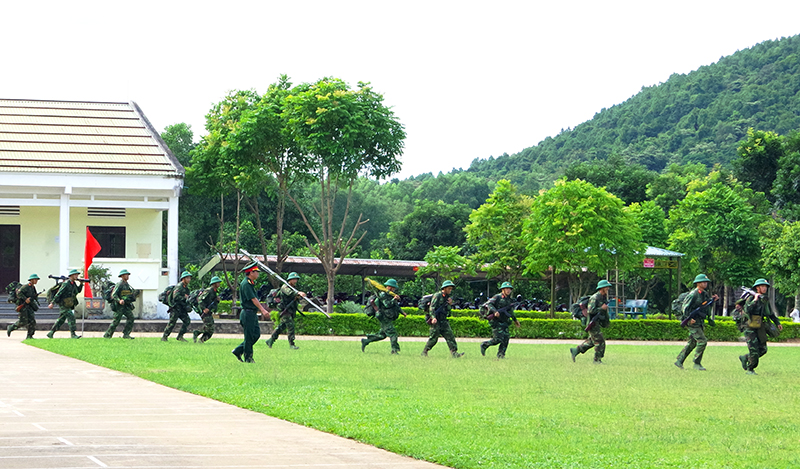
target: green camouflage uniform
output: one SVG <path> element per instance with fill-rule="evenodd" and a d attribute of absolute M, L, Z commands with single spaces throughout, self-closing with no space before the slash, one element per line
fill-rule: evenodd
<path fill-rule="evenodd" d="M 274 331 L 269 340 L 270 345 L 276 341 L 281 333 L 286 332 L 290 346 L 295 346 L 295 319 L 300 301 L 302 297 L 287 285 L 283 284 L 279 292 L 281 311 L 279 315 L 280 319 L 279 325 Z"/>
<path fill-rule="evenodd" d="M 184 335 L 189 327 L 191 320 L 188 314 L 192 309 L 188 302 L 188 297 L 191 293 L 187 286 L 181 281 L 175 287 L 172 293 L 171 306 L 169 310 L 170 314 L 170 320 L 162 335 L 162 339 L 166 339 L 171 333 L 179 319 L 182 321 L 182 325 L 177 336 L 177 340 L 182 340 Z"/>
<path fill-rule="evenodd" d="M 213 314 L 217 310 L 218 302 L 218 295 L 213 287 L 208 287 L 199 295 L 197 313 L 201 316 L 204 326 L 202 330 L 194 331 L 194 339 L 197 340 L 199 336 L 200 343 L 202 343 L 210 339 L 215 331 L 215 324 Z M 209 310 L 207 314 L 202 313 L 205 309 Z"/>
<path fill-rule="evenodd" d="M 516 323 L 517 319 L 512 308 L 509 307 L 513 302 L 510 297 L 505 297 L 502 293 L 498 293 L 488 300 L 485 305 L 488 309 L 488 314 L 492 315 L 496 312 L 501 309 L 507 308 L 505 313 L 501 313 L 499 318 L 490 317 L 489 321 L 493 335 L 492 339 L 481 344 L 482 355 L 488 347 L 495 345 L 499 345 L 497 355 L 498 358 L 504 358 L 509 343 L 510 337 L 509 327 L 512 320 Z"/>
<path fill-rule="evenodd" d="M 762 296 L 756 301 L 752 295 L 747 299 L 744 309 L 745 318 L 744 325 L 744 333 L 749 353 L 739 357 L 747 371 L 752 371 L 758 366 L 760 357 L 767 353 L 767 338 L 765 321 L 769 318 L 776 326 L 780 325 L 778 317 L 771 309 L 766 298 Z M 761 327 L 755 328 L 749 327 L 748 323 L 753 315 L 760 315 L 762 319 Z"/>
<path fill-rule="evenodd" d="M 448 319 L 451 311 L 451 307 L 448 301 L 449 297 L 440 291 L 433 295 L 431 302 L 429 311 L 426 315 L 426 320 L 435 315 L 437 320 L 436 324 L 430 325 L 429 338 L 422 353 L 425 354 L 436 345 L 440 336 L 444 337 L 452 355 L 457 355 L 457 344 Z M 439 310 L 438 314 L 435 313 Z"/>
<path fill-rule="evenodd" d="M 401 308 L 394 298 L 394 294 L 387 292 L 380 292 L 376 301 L 377 310 L 375 318 L 378 319 L 381 328 L 379 332 L 375 334 L 370 334 L 361 342 L 364 346 L 372 342 L 380 341 L 388 337 L 390 338 L 392 352 L 396 353 L 400 351 L 398 340 L 398 335 L 394 326 L 394 321 L 398 318 L 401 313 Z"/>
<path fill-rule="evenodd" d="M 39 310 L 38 297 L 34 284 L 28 283 L 19 289 L 17 297 L 17 305 L 23 305 L 19 312 L 18 320 L 13 324 L 7 327 L 7 332 L 9 336 L 11 331 L 23 328 L 27 329 L 27 335 L 26 339 L 32 338 L 35 332 L 36 328 L 35 311 Z M 30 303 L 25 303 L 27 298 L 31 298 Z"/>
<path fill-rule="evenodd" d="M 599 289 L 589 300 L 587 309 L 589 315 L 588 319 L 589 323 L 598 314 L 602 315 L 588 331 L 589 336 L 582 344 L 577 347 L 577 351 L 580 355 L 595 347 L 594 361 L 599 363 L 604 356 L 606 346 L 604 337 L 601 331 L 601 323 L 607 324 L 607 320 L 608 314 L 607 310 L 603 310 L 601 306 L 609 304 L 607 298 Z"/>
<path fill-rule="evenodd" d="M 677 357 L 677 363 L 683 364 L 685 360 L 694 349 L 694 361 L 694 365 L 701 365 L 702 358 L 708 341 L 704 333 L 704 321 L 707 317 L 710 326 L 715 324 L 709 304 L 700 311 L 700 318 L 693 324 L 686 325 L 689 332 L 689 339 L 687 344 Z M 695 287 L 684 299 L 682 310 L 682 318 L 684 318 L 697 308 L 703 303 L 711 299 L 712 295 L 705 289 L 702 293 Z"/>
<path fill-rule="evenodd" d="M 70 333 L 73 338 L 77 337 L 76 332 L 76 323 L 73 309 L 77 303 L 77 296 L 82 290 L 83 286 L 82 282 L 64 281 L 56 294 L 53 298 L 53 303 L 58 305 L 60 313 L 59 317 L 53 325 L 48 335 L 51 339 L 54 334 L 66 320 Z"/>
<path fill-rule="evenodd" d="M 257 293 L 254 286 L 254 282 L 245 277 L 241 283 L 239 289 L 239 294 L 242 307 L 240 314 L 240 322 L 244 331 L 244 340 L 231 352 L 238 357 L 244 356 L 244 362 L 253 362 L 253 345 L 259 340 L 261 332 L 258 320 L 259 309 L 253 304 L 252 299 L 257 299 Z"/>
<path fill-rule="evenodd" d="M 104 335 L 105 338 L 111 338 L 113 334 L 120 322 L 123 316 L 127 319 L 123 331 L 123 338 L 130 338 L 130 334 L 133 328 L 134 320 L 133 312 L 134 292 L 126 280 L 121 280 L 114 288 L 112 292 L 112 310 L 114 314 L 113 320 Z M 121 305 L 119 303 L 120 299 L 125 302 Z"/>

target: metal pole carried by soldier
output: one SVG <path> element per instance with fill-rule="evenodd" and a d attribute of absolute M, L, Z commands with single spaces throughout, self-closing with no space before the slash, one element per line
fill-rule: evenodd
<path fill-rule="evenodd" d="M 196 343 L 200 338 L 200 343 L 204 343 L 211 338 L 215 330 L 215 324 L 213 315 L 217 308 L 219 302 L 218 291 L 221 281 L 219 277 L 215 276 L 210 279 L 210 286 L 203 290 L 198 297 L 198 303 L 197 312 L 200 315 L 204 325 L 202 330 L 195 330 L 193 333 L 193 341 Z"/>
<path fill-rule="evenodd" d="M 183 337 L 189 327 L 191 320 L 188 313 L 192 311 L 192 308 L 188 301 L 190 291 L 187 285 L 191 282 L 192 274 L 185 270 L 180 277 L 180 282 L 176 285 L 171 294 L 169 313 L 170 313 L 170 319 L 163 333 L 161 340 L 166 342 L 179 319 L 182 321 L 182 325 L 177 336 L 176 340 L 186 342 Z"/>
<path fill-rule="evenodd" d="M 398 302 L 400 299 L 396 292 L 399 288 L 396 279 L 389 279 L 384 284 L 387 291 L 380 291 L 375 301 L 375 305 L 377 310 L 375 316 L 378 320 L 380 324 L 380 331 L 374 334 L 370 334 L 361 339 L 361 348 L 363 353 L 367 345 L 372 342 L 380 341 L 388 337 L 390 338 L 391 346 L 391 354 L 398 354 L 400 350 L 398 339 L 398 335 L 394 327 L 394 321 L 402 314 L 405 318 L 406 314 L 402 310 Z"/>
<path fill-rule="evenodd" d="M 771 310 L 767 300 L 764 296 L 771 285 L 765 279 L 761 278 L 754 283 L 755 294 L 748 297 L 743 309 L 744 315 L 743 327 L 749 354 L 739 356 L 741 364 L 747 374 L 756 374 L 754 370 L 758 366 L 760 357 L 767 353 L 767 342 L 768 326 L 766 319 L 772 321 L 778 331 L 782 330 L 782 326 L 775 312 Z"/>
<path fill-rule="evenodd" d="M 512 297 L 513 287 L 511 283 L 506 281 L 501 284 L 501 293 L 496 294 L 482 306 L 486 313 L 485 317 L 488 321 L 492 329 L 492 339 L 481 343 L 480 346 L 481 355 L 485 356 L 486 351 L 490 346 L 499 345 L 497 355 L 497 359 L 504 359 L 510 338 L 509 326 L 512 320 L 516 327 L 520 328 L 520 323 L 514 313 Z"/>
<path fill-rule="evenodd" d="M 706 371 L 701 362 L 708 342 L 704 332 L 704 322 L 707 318 L 709 325 L 714 326 L 713 308 L 713 302 L 718 300 L 718 295 L 708 292 L 709 278 L 704 274 L 698 274 L 694 280 L 695 287 L 684 299 L 682 307 L 682 324 L 688 329 L 689 335 L 688 343 L 678 355 L 675 364 L 679 369 L 683 369 L 684 361 L 694 349 L 693 367 L 697 370 Z"/>
<path fill-rule="evenodd" d="M 260 337 L 260 328 L 258 320 L 259 312 L 264 319 L 269 318 L 269 313 L 259 301 L 255 286 L 255 281 L 259 277 L 260 273 L 257 262 L 252 262 L 243 269 L 245 276 L 240 285 L 239 289 L 239 293 L 242 309 L 240 313 L 240 324 L 242 325 L 244 333 L 244 341 L 232 350 L 232 354 L 240 361 L 248 363 L 254 363 L 253 352 L 253 345 L 257 342 Z"/>
<path fill-rule="evenodd" d="M 421 354 L 422 356 L 427 357 L 429 352 L 436 344 L 440 336 L 444 337 L 449 348 L 452 357 L 459 358 L 465 354 L 457 351 L 457 344 L 448 319 L 450 315 L 452 300 L 451 294 L 455 286 L 452 281 L 448 280 L 443 283 L 440 291 L 434 294 L 431 300 L 429 311 L 426 314 L 426 321 L 430 325 L 429 338 Z"/>
<path fill-rule="evenodd" d="M 587 309 L 588 313 L 588 318 L 587 331 L 589 334 L 588 338 L 576 348 L 571 348 L 570 350 L 572 361 L 575 362 L 577 355 L 582 354 L 595 347 L 593 364 L 602 364 L 605 352 L 605 340 L 600 328 L 606 327 L 610 324 L 608 312 L 608 293 L 611 283 L 606 280 L 600 280 L 597 285 L 595 294 L 590 297 Z"/>
<path fill-rule="evenodd" d="M 280 302 L 279 303 L 280 311 L 279 315 L 280 321 L 279 325 L 274 331 L 270 338 L 266 339 L 266 344 L 270 349 L 281 333 L 286 332 L 290 348 L 296 350 L 300 348 L 295 344 L 295 318 L 298 311 L 298 307 L 302 299 L 306 297 L 305 293 L 295 291 L 297 283 L 300 277 L 296 272 L 291 272 L 287 278 L 288 285 L 282 285 L 279 291 Z M 294 291 L 291 287 L 295 287 Z"/>
<path fill-rule="evenodd" d="M 71 338 L 76 339 L 81 337 L 76 334 L 76 323 L 74 313 L 74 307 L 78 304 L 77 296 L 83 289 L 83 283 L 78 281 L 78 277 L 80 273 L 77 269 L 73 269 L 68 273 L 69 280 L 61 283 L 59 288 L 52 301 L 47 307 L 53 310 L 54 304 L 58 304 L 60 314 L 58 318 L 54 323 L 51 329 L 47 334 L 47 337 L 52 339 L 55 333 L 66 320 L 70 332 Z"/>
<path fill-rule="evenodd" d="M 134 326 L 133 305 L 137 296 L 137 291 L 133 290 L 128 282 L 131 273 L 126 269 L 122 269 L 118 276 L 121 280 L 114 286 L 111 296 L 112 300 L 111 307 L 114 314 L 113 319 L 103 337 L 111 339 L 122 318 L 126 317 L 126 323 L 123 330 L 123 339 L 134 339 L 130 335 Z"/>
<path fill-rule="evenodd" d="M 36 329 L 35 313 L 39 308 L 38 297 L 39 293 L 36 290 L 35 286 L 38 282 L 39 278 L 37 274 L 31 274 L 28 279 L 28 283 L 20 287 L 16 293 L 16 300 L 18 316 L 18 320 L 14 323 L 7 326 L 7 334 L 9 337 L 12 331 L 22 328 L 26 328 L 27 332 L 27 339 L 32 339 Z"/>

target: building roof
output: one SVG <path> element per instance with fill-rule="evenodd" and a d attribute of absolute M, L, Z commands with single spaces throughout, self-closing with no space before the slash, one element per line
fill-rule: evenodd
<path fill-rule="evenodd" d="M 645 253 L 645 257 L 681 257 L 685 256 L 685 254 L 661 248 L 653 247 L 648 245 Z"/>
<path fill-rule="evenodd" d="M 0 99 L 0 172 L 136 175 L 149 175 L 182 178 L 185 170 L 171 152 L 136 103 L 27 100 Z"/>

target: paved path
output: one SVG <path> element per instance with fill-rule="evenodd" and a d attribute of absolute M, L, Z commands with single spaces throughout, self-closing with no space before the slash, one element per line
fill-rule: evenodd
<path fill-rule="evenodd" d="M 394 454 L 374 447 L 149 382 L 142 379 L 20 344 L 25 332 L 0 339 L 0 469 L 99 468 L 346 468 L 386 468 L 415 469 L 442 467 Z"/>

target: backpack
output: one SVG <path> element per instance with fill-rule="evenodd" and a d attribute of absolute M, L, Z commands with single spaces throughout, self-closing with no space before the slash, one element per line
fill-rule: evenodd
<path fill-rule="evenodd" d="M 429 294 L 424 296 L 419 300 L 418 305 L 419 310 L 423 313 L 430 313 L 430 307 L 433 295 L 434 294 Z"/>
<path fill-rule="evenodd" d="M 6 286 L 5 290 L 8 295 L 8 303 L 16 303 L 18 291 L 22 286 L 18 281 L 14 281 Z"/>
<path fill-rule="evenodd" d="M 113 302 L 113 298 L 112 294 L 115 287 L 115 284 L 107 280 L 102 287 L 102 297 L 105 301 L 110 303 Z"/>
<path fill-rule="evenodd" d="M 192 291 L 187 299 L 187 303 L 195 310 L 199 310 L 200 305 L 199 304 L 200 295 L 206 291 L 203 289 L 197 289 Z"/>
<path fill-rule="evenodd" d="M 55 296 L 58 292 L 62 284 L 63 283 L 56 283 L 56 285 L 48 289 L 47 292 L 46 299 L 48 304 L 50 304 L 54 303 Z"/>
<path fill-rule="evenodd" d="M 682 310 L 683 304 L 685 297 L 690 293 L 688 292 L 684 292 L 679 295 L 672 303 L 672 310 L 682 314 Z"/>
<path fill-rule="evenodd" d="M 170 285 L 158 295 L 158 301 L 170 307 L 172 306 L 171 303 L 172 293 L 176 286 L 177 285 Z"/>
<path fill-rule="evenodd" d="M 364 309 L 365 314 L 369 317 L 375 317 L 378 309 L 376 304 L 377 296 L 372 294 L 368 299 Z"/>
<path fill-rule="evenodd" d="M 578 302 L 573 304 L 570 308 L 570 311 L 572 314 L 573 319 L 583 320 L 587 319 L 586 318 L 585 312 L 588 307 L 588 304 L 591 297 L 589 296 L 585 296 L 580 298 Z"/>
<path fill-rule="evenodd" d="M 266 299 L 266 303 L 269 308 L 274 309 L 278 309 L 279 305 L 281 301 L 280 296 L 280 289 L 276 288 L 269 291 Z"/>

